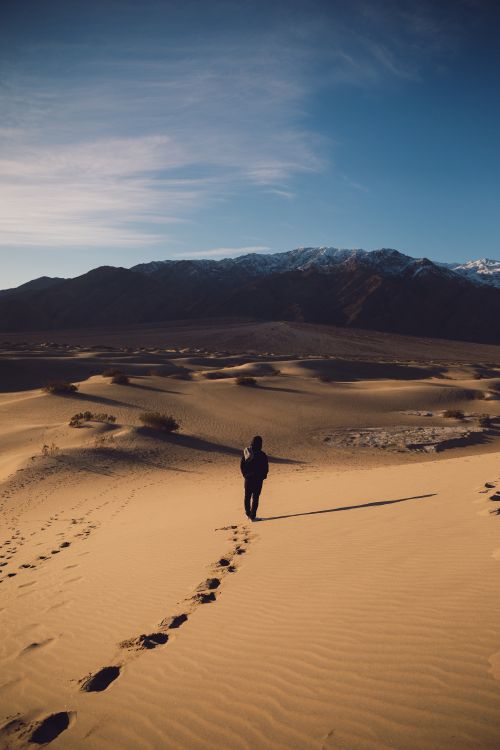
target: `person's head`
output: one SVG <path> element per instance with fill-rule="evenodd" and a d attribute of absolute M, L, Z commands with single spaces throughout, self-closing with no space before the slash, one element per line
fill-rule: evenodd
<path fill-rule="evenodd" d="M 254 436 L 252 440 L 251 447 L 255 450 L 261 450 L 263 441 L 261 436 Z"/>

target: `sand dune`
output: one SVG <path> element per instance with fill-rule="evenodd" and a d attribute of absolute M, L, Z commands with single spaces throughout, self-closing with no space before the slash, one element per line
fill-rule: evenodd
<path fill-rule="evenodd" d="M 68 352 L 62 357 L 33 352 L 5 352 L 0 411 L 0 522 L 0 746 L 13 749 L 50 743 L 54 748 L 253 749 L 376 750 L 497 749 L 500 742 L 499 542 L 500 484 L 498 433 L 500 401 L 483 398 L 499 389 L 500 371 L 493 365 L 478 379 L 476 363 L 387 362 L 290 357 L 196 355 L 192 352 Z M 476 429 L 485 411 L 493 420 L 478 442 L 430 455 L 408 450 L 336 447 L 322 439 L 329 431 L 374 428 L 393 432 L 406 425 Z M 240 449 L 254 433 L 263 433 L 272 469 L 261 500 L 261 523 L 249 524 L 241 511 Z M 182 422 L 179 434 L 162 434 L 141 425 L 139 415 L 146 410 L 171 413 Z M 39 387 L 50 378 L 67 378 L 76 373 L 79 391 L 64 397 L 42 393 Z M 68 425 L 71 415 L 86 410 L 113 414 L 114 424 L 89 421 L 77 429 Z M 116 365 L 132 377 L 129 385 L 112 384 L 101 372 Z M 257 388 L 238 387 L 235 378 L 242 373 L 257 377 Z M 443 409 L 462 409 L 466 420 L 446 419 Z M 149 372 L 177 373 L 191 372 L 190 380 Z M 221 370 L 227 377 L 211 380 L 204 374 Z M 28 373 L 16 386 L 15 372 Z"/>

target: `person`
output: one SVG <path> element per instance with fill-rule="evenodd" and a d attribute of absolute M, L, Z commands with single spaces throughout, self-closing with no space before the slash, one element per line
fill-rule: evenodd
<path fill-rule="evenodd" d="M 244 449 L 240 464 L 241 472 L 244 478 L 244 504 L 245 512 L 248 518 L 253 521 L 259 520 L 256 515 L 263 483 L 268 474 L 268 459 L 266 454 L 262 449 L 262 445 L 263 441 L 261 436 L 255 436 L 252 440 L 250 447 Z"/>

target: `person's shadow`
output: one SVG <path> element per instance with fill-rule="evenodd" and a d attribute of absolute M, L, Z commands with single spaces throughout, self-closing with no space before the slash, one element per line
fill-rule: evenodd
<path fill-rule="evenodd" d="M 270 517 L 260 517 L 259 520 L 261 522 L 305 516 L 339 512 L 358 509 L 381 506 L 403 502 L 411 500 L 416 500 L 428 498 L 436 496 L 438 494 L 436 493 L 422 495 L 390 500 L 376 501 L 358 505 L 347 506 L 311 511 L 290 514 Z"/>

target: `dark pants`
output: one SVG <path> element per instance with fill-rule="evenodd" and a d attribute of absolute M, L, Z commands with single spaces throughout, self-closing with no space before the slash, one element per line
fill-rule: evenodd
<path fill-rule="evenodd" d="M 245 489 L 244 504 L 246 515 L 253 519 L 256 517 L 259 501 L 260 494 L 262 489 L 263 479 L 251 477 L 245 477 Z"/>

